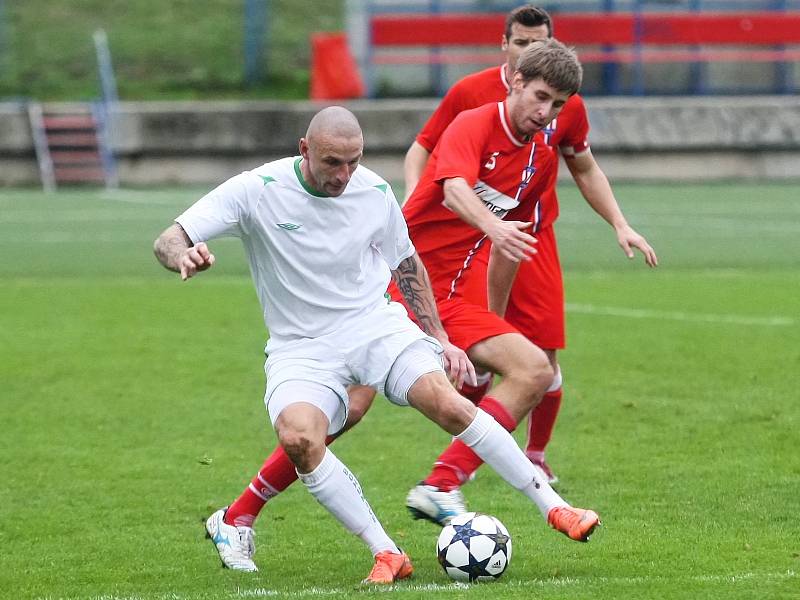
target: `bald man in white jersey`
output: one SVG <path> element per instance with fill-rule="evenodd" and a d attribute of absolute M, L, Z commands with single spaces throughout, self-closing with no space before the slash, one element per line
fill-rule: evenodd
<path fill-rule="evenodd" d="M 280 159 L 231 178 L 187 209 L 155 242 L 154 251 L 159 262 L 185 280 L 213 266 L 215 258 L 205 242 L 222 235 L 241 237 L 270 336 L 267 346 L 265 403 L 280 443 L 309 491 L 345 528 L 362 539 L 374 555 L 374 567 L 364 583 L 389 584 L 413 574 L 409 557 L 389 538 L 368 504 L 354 475 L 326 446 L 326 436 L 340 432 L 348 416 L 348 384 L 374 386 L 396 405 L 411 405 L 471 448 L 508 483 L 525 494 L 543 512 L 566 504 L 540 477 L 509 434 L 495 420 L 456 392 L 443 369 L 457 385 L 476 376 L 465 353 L 451 344 L 441 324 L 427 274 L 408 236 L 406 225 L 391 188 L 383 179 L 359 164 L 363 150 L 362 130 L 353 114 L 341 107 L 329 107 L 316 114 L 299 144 L 300 156 Z M 222 508 L 209 518 L 205 526 L 226 567 L 254 572 L 252 529 L 226 524 Z M 383 297 L 390 279 L 394 279 L 421 326 L 413 324 L 402 306 Z"/>

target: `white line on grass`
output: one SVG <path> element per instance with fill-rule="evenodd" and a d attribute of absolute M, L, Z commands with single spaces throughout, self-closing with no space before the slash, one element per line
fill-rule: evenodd
<path fill-rule="evenodd" d="M 569 577 L 539 580 L 517 581 L 506 584 L 503 588 L 523 588 L 528 591 L 534 586 L 543 589 L 557 587 L 586 586 L 599 584 L 650 584 L 662 581 L 676 582 L 674 578 L 640 576 L 642 577 L 597 577 L 575 578 Z M 352 594 L 355 588 L 324 588 L 314 587 L 292 592 L 281 590 L 273 590 L 264 588 L 238 589 L 235 596 L 247 598 L 277 597 L 284 598 L 298 598 Z M 797 578 L 797 573 L 790 570 L 785 572 L 773 573 L 745 573 L 729 575 L 700 575 L 687 578 L 688 580 L 702 582 L 735 584 L 740 581 L 779 581 Z M 431 583 L 418 585 L 414 584 L 402 584 L 383 587 L 367 588 L 371 591 L 388 592 L 395 594 L 427 592 L 452 593 L 461 593 L 475 586 L 455 582 L 450 584 L 441 584 Z"/>
<path fill-rule="evenodd" d="M 542 589 L 609 584 L 626 585 L 651 584 L 659 582 L 676 583 L 676 578 L 643 576 L 635 577 L 599 577 L 569 577 L 508 582 L 503 588 L 521 588 L 529 591 L 533 587 Z M 354 586 L 328 588 L 314 587 L 293 591 L 267 589 L 261 587 L 249 589 L 238 588 L 228 596 L 234 598 L 300 598 L 341 595 L 352 595 L 359 587 Z M 792 580 L 798 577 L 796 571 L 788 570 L 783 572 L 761 573 L 717 574 L 699 575 L 683 578 L 690 581 L 729 584 L 734 585 L 742 581 L 751 581 L 762 582 Z M 364 587 L 364 591 L 390 592 L 394 595 L 408 593 L 418 594 L 422 592 L 454 593 L 459 594 L 474 588 L 486 591 L 485 587 L 454 582 L 449 584 L 439 584 L 435 583 L 419 584 L 404 583 L 382 587 Z M 188 600 L 192 597 L 176 592 L 167 592 L 162 594 L 124 595 L 107 594 L 81 597 L 70 597 L 70 600 Z M 37 596 L 35 600 L 66 600 L 63 596 Z"/>
<path fill-rule="evenodd" d="M 122 213 L 118 210 L 109 209 L 97 210 L 84 210 L 74 209 L 70 211 L 50 212 L 45 218 L 40 211 L 17 212 L 13 214 L 7 214 L 0 216 L 0 225 L 33 225 L 46 231 L 51 231 L 59 227 L 66 226 L 72 224 L 97 223 L 148 222 L 152 217 L 148 214 L 129 212 Z"/>
<path fill-rule="evenodd" d="M 567 303 L 566 308 L 568 312 L 580 314 L 600 315 L 640 319 L 673 320 L 678 321 L 762 326 L 791 326 L 796 324 L 795 319 L 781 316 L 769 317 L 753 317 L 731 314 L 713 314 L 693 313 L 678 311 L 664 311 L 644 309 L 599 306 L 588 304 L 579 304 Z"/>
<path fill-rule="evenodd" d="M 32 234 L 26 233 L 11 234 L 3 237 L 2 245 L 10 245 L 29 244 L 33 245 L 50 244 L 73 244 L 102 243 L 127 244 L 144 246 L 153 243 L 143 239 L 141 233 L 133 231 L 123 234 L 109 231 L 77 232 L 51 231 Z"/>
<path fill-rule="evenodd" d="M 652 220 L 648 220 L 644 215 L 638 215 L 638 224 L 645 230 L 679 229 L 683 231 L 690 231 L 701 229 L 706 236 L 710 233 L 727 237 L 734 232 L 738 234 L 747 233 L 797 233 L 800 229 L 800 223 L 790 218 L 785 214 L 772 216 L 764 216 L 759 221 L 737 216 L 723 217 L 694 214 L 691 219 L 678 215 L 652 215 Z M 579 239 L 583 226 L 593 226 L 597 223 L 596 219 L 572 215 L 559 216 L 558 224 L 562 225 L 558 232 L 559 240 L 568 236 L 572 239 Z M 564 226 L 576 228 L 573 232 Z"/>
<path fill-rule="evenodd" d="M 99 199 L 110 201 L 137 204 L 156 206 L 169 205 L 180 205 L 182 202 L 188 206 L 207 192 L 196 193 L 192 193 L 192 190 L 184 190 L 177 192 L 152 190 L 148 191 L 128 190 L 114 190 L 116 191 L 106 192 L 99 195 Z"/>

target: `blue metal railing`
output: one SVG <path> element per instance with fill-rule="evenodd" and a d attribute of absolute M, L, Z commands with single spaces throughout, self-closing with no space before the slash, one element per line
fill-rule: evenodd
<path fill-rule="evenodd" d="M 99 29 L 93 35 L 97 59 L 101 90 L 101 100 L 92 102 L 92 111 L 97 128 L 99 152 L 105 176 L 106 186 L 110 188 L 117 188 L 119 184 L 117 165 L 114 150 L 114 139 L 115 119 L 118 103 L 118 95 L 116 83 L 107 37 L 105 30 Z"/>
<path fill-rule="evenodd" d="M 265 80 L 264 57 L 264 50 L 269 44 L 269 39 L 270 4 L 268 0 L 244 0 L 244 28 L 243 43 L 244 65 L 244 79 L 247 86 L 253 86 L 261 83 Z"/>

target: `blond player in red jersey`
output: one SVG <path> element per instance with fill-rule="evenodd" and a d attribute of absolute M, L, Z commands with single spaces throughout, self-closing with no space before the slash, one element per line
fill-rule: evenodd
<path fill-rule="evenodd" d="M 533 222 L 533 232 L 538 241 L 536 259 L 522 263 L 508 300 L 500 298 L 492 306 L 531 341 L 544 350 L 556 375 L 543 398 L 530 414 L 525 452 L 530 460 L 544 472 L 552 485 L 558 481 L 545 458 L 545 449 L 552 435 L 562 399 L 562 376 L 555 353 L 565 347 L 564 300 L 562 274 L 553 226 L 558 214 L 555 182 L 525 219 Z M 507 97 L 509 89 L 509 77 L 521 52 L 531 43 L 552 37 L 552 22 L 546 11 L 538 7 L 524 6 L 509 12 L 501 45 L 506 55 L 506 63 L 464 77 L 451 88 L 409 148 L 404 165 L 407 198 L 413 192 L 433 150 L 447 127 L 460 112 Z M 545 129 L 547 145 L 559 150 L 582 194 L 591 207 L 614 228 L 618 243 L 628 257 L 633 258 L 633 248 L 640 249 L 649 267 L 657 266 L 657 256 L 647 240 L 630 227 L 620 209 L 605 175 L 593 157 L 588 143 L 589 123 L 586 108 L 581 97 L 576 94 L 570 98 L 559 115 Z M 490 386 L 492 373 L 483 373 L 478 387 L 467 386 L 461 391 L 476 403 Z M 487 244 L 475 258 L 473 269 L 487 268 L 490 248 Z"/>
<path fill-rule="evenodd" d="M 510 269 L 533 253 L 534 238 L 524 231 L 532 224 L 518 219 L 531 213 L 534 205 L 550 185 L 555 172 L 555 156 L 539 132 L 560 111 L 570 94 L 578 90 L 582 71 L 575 55 L 554 39 L 528 50 L 529 58 L 511 80 L 512 91 L 507 99 L 463 114 L 443 145 L 442 158 L 431 161 L 426 183 L 420 185 L 418 200 L 410 200 L 404 212 L 421 245 L 417 252 L 429 256 L 435 265 L 428 269 L 443 325 L 451 332 L 453 343 L 469 349 L 468 354 L 479 366 L 505 376 L 491 396 L 483 399 L 480 407 L 509 431 L 536 404 L 554 375 L 544 353 L 497 315 L 463 297 L 461 290 L 469 289 L 468 259 L 480 248 L 484 239 L 492 239 L 496 261 Z M 286 453 L 279 448 L 272 453 L 254 479 L 237 500 L 222 512 L 222 525 L 231 528 L 231 538 L 246 540 L 236 546 L 242 561 L 224 561 L 233 569 L 239 563 L 253 563 L 252 524 L 266 502 L 298 478 Z M 553 528 L 578 541 L 586 541 L 600 520 L 594 511 L 570 507 L 541 477 L 535 478 L 530 497 Z M 351 391 L 350 413 L 343 431 L 358 421 L 370 404 L 374 391 L 363 386 Z M 467 446 L 459 442 L 458 455 L 466 455 L 473 470 L 482 462 Z M 402 298 L 415 297 L 413 289 L 400 289 Z M 458 500 L 459 490 L 443 493 L 443 497 Z M 449 517 L 465 510 L 461 501 Z M 446 238 L 436 233 L 445 229 L 449 232 Z"/>

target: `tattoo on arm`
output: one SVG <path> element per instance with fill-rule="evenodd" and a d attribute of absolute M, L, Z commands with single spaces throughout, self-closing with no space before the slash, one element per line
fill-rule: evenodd
<path fill-rule="evenodd" d="M 156 240 L 154 244 L 154 253 L 158 261 L 166 268 L 176 272 L 180 271 L 178 262 L 183 252 L 188 248 L 192 246 L 191 240 L 180 225 L 174 224 L 164 231 Z"/>
<path fill-rule="evenodd" d="M 416 316 L 421 328 L 430 335 L 443 330 L 434 298 L 429 277 L 424 266 L 416 253 L 410 257 L 404 259 L 392 273 L 393 278 L 407 304 Z"/>

